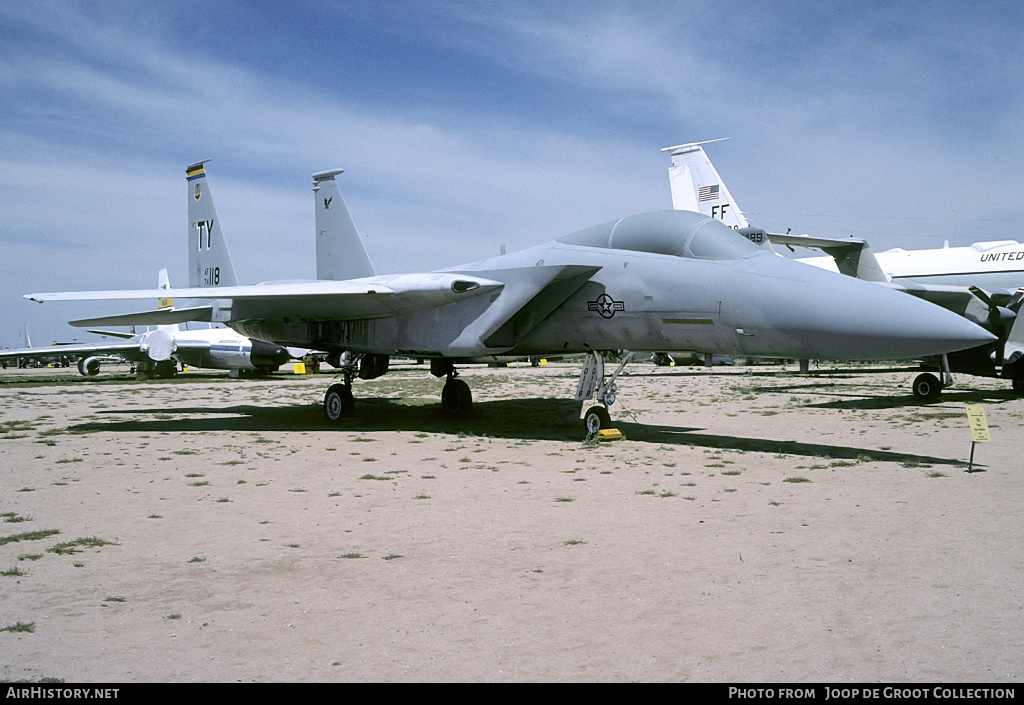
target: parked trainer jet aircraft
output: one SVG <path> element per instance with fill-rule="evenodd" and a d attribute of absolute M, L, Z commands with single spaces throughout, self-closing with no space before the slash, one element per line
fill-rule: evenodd
<path fill-rule="evenodd" d="M 815 238 L 802 235 L 772 234 L 750 226 L 703 149 L 704 141 L 662 149 L 671 154 L 672 162 L 669 172 L 673 206 L 681 210 L 696 210 L 722 221 L 762 247 L 772 250 L 772 244 L 818 248 L 828 253 L 828 257 L 799 258 L 798 261 L 888 286 L 930 301 L 966 317 L 999 336 L 996 341 L 927 361 L 943 372 L 943 383 L 931 373 L 920 374 L 912 384 L 915 395 L 923 399 L 937 399 L 943 386 L 953 382 L 949 372 L 956 371 L 973 375 L 1009 379 L 1015 392 L 1024 392 L 1024 322 L 1018 322 L 1017 315 L 1024 301 L 1024 245 L 1013 241 L 979 243 L 966 247 L 908 251 L 896 249 L 874 254 L 864 240 Z"/>
<path fill-rule="evenodd" d="M 176 371 L 178 363 L 194 367 L 263 373 L 275 370 L 292 358 L 282 346 L 250 340 L 227 328 L 212 328 L 196 330 L 181 330 L 178 323 L 159 325 L 156 329 L 139 334 L 95 330 L 90 332 L 123 338 L 125 342 L 112 342 L 69 344 L 47 349 L 33 348 L 1 351 L 0 359 L 25 358 L 36 356 L 53 357 L 55 350 L 72 359 L 78 357 L 78 370 L 82 375 L 91 376 L 98 374 L 101 363 L 115 356 L 131 363 L 151 366 L 158 377 L 171 377 Z M 167 297 L 170 291 L 166 269 L 159 272 L 160 312 L 173 313 L 173 300 Z M 74 322 L 81 326 L 97 324 L 120 325 L 134 325 L 133 320 L 121 321 L 115 316 Z"/>
<path fill-rule="evenodd" d="M 976 346 L 995 337 L 964 318 L 926 302 L 869 283 L 770 255 L 719 221 L 694 212 L 662 211 L 631 216 L 583 230 L 528 249 L 439 271 L 245 286 L 217 286 L 215 281 L 176 293 L 209 303 L 171 312 L 177 321 L 187 313 L 189 320 L 222 322 L 245 336 L 278 344 L 330 351 L 341 365 L 345 382 L 328 388 L 323 406 L 329 419 L 338 420 L 353 411 L 352 380 L 384 375 L 391 355 L 430 358 L 433 375 L 447 378 L 441 395 L 444 410 L 455 415 L 467 411 L 473 402 L 469 388 L 457 375 L 459 362 L 484 355 L 588 354 L 575 399 L 584 402 L 585 425 L 592 434 L 609 423 L 607 407 L 614 402 L 615 382 L 625 362 L 609 378 L 604 374 L 604 351 L 710 350 L 728 354 L 839 359 L 894 359 L 936 354 Z M 340 169 L 315 175 L 316 207 L 343 223 L 344 258 L 361 263 L 366 257 L 334 179 Z M 32 300 L 145 299 L 160 293 L 147 290 L 26 294 Z M 164 312 L 135 314 L 147 322 L 160 322 Z"/>

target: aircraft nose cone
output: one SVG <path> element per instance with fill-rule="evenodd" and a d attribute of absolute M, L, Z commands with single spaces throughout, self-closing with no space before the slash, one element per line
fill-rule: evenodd
<path fill-rule="evenodd" d="M 965 318 L 938 306 L 879 284 L 859 280 L 774 256 L 755 257 L 731 277 L 731 319 L 737 330 L 737 340 L 747 353 L 768 356 L 858 360 L 907 359 L 924 357 L 976 347 L 996 340 L 995 336 Z M 802 348 L 804 352 L 781 354 L 783 349 Z"/>

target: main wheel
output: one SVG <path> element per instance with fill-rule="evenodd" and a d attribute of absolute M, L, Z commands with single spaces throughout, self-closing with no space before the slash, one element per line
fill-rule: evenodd
<path fill-rule="evenodd" d="M 611 428 L 611 423 L 610 416 L 606 408 L 602 406 L 594 406 L 587 411 L 584 417 L 584 422 L 588 437 L 595 436 L 600 430 Z"/>
<path fill-rule="evenodd" d="M 338 383 L 331 386 L 326 392 L 324 402 L 324 410 L 326 418 L 332 422 L 338 422 L 347 416 L 351 415 L 354 409 L 354 399 L 350 385 L 342 384 Z"/>
<path fill-rule="evenodd" d="M 175 361 L 171 360 L 164 360 L 156 363 L 156 376 L 159 378 L 166 379 L 173 378 L 177 373 L 177 365 Z"/>
<path fill-rule="evenodd" d="M 472 394 L 468 384 L 458 378 L 454 378 L 447 381 L 443 388 L 441 397 L 442 407 L 445 412 L 450 415 L 462 415 L 470 411 L 472 404 Z"/>
<path fill-rule="evenodd" d="M 942 386 L 938 378 L 929 373 L 924 373 L 915 378 L 913 385 L 913 393 L 919 399 L 925 401 L 934 401 L 938 399 L 942 390 Z"/>

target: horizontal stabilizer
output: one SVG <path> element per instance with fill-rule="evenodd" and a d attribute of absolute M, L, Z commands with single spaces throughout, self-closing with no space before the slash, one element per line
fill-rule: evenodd
<path fill-rule="evenodd" d="M 170 325 L 192 321 L 205 322 L 211 322 L 212 307 L 208 306 L 181 309 L 164 309 L 94 318 L 69 321 L 69 325 L 76 327 L 86 327 L 100 325 L 131 326 Z M 106 335 L 123 335 L 123 334 L 101 331 L 94 331 Z"/>
<path fill-rule="evenodd" d="M 131 332 L 114 331 L 98 329 L 90 329 L 86 332 L 99 335 L 125 339 L 130 339 L 136 336 L 136 334 Z"/>

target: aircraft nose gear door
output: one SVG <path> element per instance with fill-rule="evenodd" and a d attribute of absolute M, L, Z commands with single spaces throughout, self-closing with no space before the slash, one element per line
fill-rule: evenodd
<path fill-rule="evenodd" d="M 601 429 L 609 428 L 611 424 L 608 408 L 615 402 L 616 380 L 632 357 L 633 353 L 626 351 L 616 371 L 606 381 L 604 371 L 604 355 L 596 351 L 592 351 L 587 354 L 578 384 L 575 401 L 582 402 L 581 416 L 584 420 L 588 438 L 595 436 Z M 600 405 L 588 406 L 591 399 L 596 400 Z"/>

